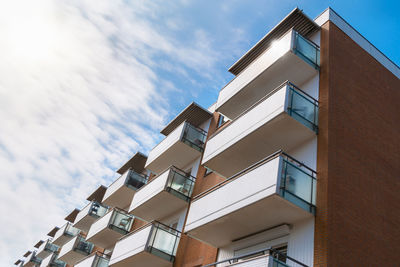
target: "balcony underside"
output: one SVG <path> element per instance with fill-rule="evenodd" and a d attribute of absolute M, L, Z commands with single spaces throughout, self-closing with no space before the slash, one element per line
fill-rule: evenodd
<path fill-rule="evenodd" d="M 233 241 L 282 224 L 292 224 L 303 219 L 312 217 L 312 214 L 297 206 L 287 200 L 276 194 L 270 196 L 240 209 L 219 218 L 187 232 L 191 236 L 215 247 L 221 247 L 231 243 Z"/>
<path fill-rule="evenodd" d="M 63 235 L 56 239 L 52 241 L 52 243 L 58 246 L 62 246 L 63 245 L 69 241 L 74 237 L 72 236 L 63 234 Z"/>
<path fill-rule="evenodd" d="M 35 265 L 35 263 L 31 262 L 29 262 L 23 265 L 25 267 L 34 267 Z"/>
<path fill-rule="evenodd" d="M 188 206 L 188 202 L 174 195 L 170 192 L 163 190 L 144 202 L 137 206 L 131 207 L 130 213 L 137 217 L 138 217 L 147 221 L 159 220 L 167 216 L 187 207 Z M 151 183 L 146 186 L 151 186 Z"/>
<path fill-rule="evenodd" d="M 130 204 L 136 191 L 134 189 L 130 188 L 125 185 L 123 185 L 112 194 L 102 201 L 102 203 L 108 206 L 113 207 L 117 207 L 122 209 L 126 209 Z"/>
<path fill-rule="evenodd" d="M 184 168 L 190 163 L 201 156 L 201 152 L 180 141 L 178 141 L 172 145 L 168 148 L 161 154 L 145 167 L 158 174 L 165 170 L 172 165 L 178 168 Z"/>
<path fill-rule="evenodd" d="M 77 251 L 71 250 L 58 258 L 58 259 L 63 261 L 67 263 L 69 265 L 74 265 L 79 261 L 83 259 L 89 255 L 82 253 L 81 253 Z"/>
<path fill-rule="evenodd" d="M 87 231 L 89 230 L 91 225 L 97 220 L 97 217 L 92 216 L 88 214 L 87 214 L 80 220 L 76 223 L 74 224 L 74 228 L 75 227 L 85 232 L 89 232 Z"/>
<path fill-rule="evenodd" d="M 288 80 L 297 85 L 301 85 L 315 76 L 318 72 L 314 67 L 292 52 L 288 51 L 258 75 L 256 75 L 250 79 L 244 80 L 241 84 L 232 82 L 221 90 L 230 90 L 226 92 L 221 92 L 217 102 L 217 111 L 232 119 L 234 119 L 253 104 L 284 82 Z M 240 75 L 234 79 L 241 79 Z"/>
<path fill-rule="evenodd" d="M 275 116 L 255 130 L 246 135 L 234 143 L 229 143 L 223 144 L 213 152 L 208 153 L 208 148 L 206 147 L 203 160 L 204 165 L 225 177 L 229 177 L 241 171 L 254 163 L 279 150 L 288 151 L 305 142 L 315 137 L 315 132 L 308 128 L 285 112 L 282 112 Z M 221 131 L 230 131 L 229 126 Z"/>
<path fill-rule="evenodd" d="M 122 237 L 124 234 L 118 232 L 106 227 L 92 236 L 88 238 L 87 237 L 87 241 L 92 243 L 99 247 L 104 248 L 110 248 L 114 246 L 118 239 Z"/>
<path fill-rule="evenodd" d="M 54 252 L 52 252 L 48 250 L 44 249 L 35 255 L 37 255 L 37 257 L 38 257 L 42 259 L 43 259 L 52 254 Z"/>
<path fill-rule="evenodd" d="M 118 267 L 129 267 L 133 266 L 148 267 L 172 267 L 173 263 L 161 258 L 146 251 L 142 251 L 142 252 L 136 254 L 121 261 L 115 263 L 109 266 Z"/>

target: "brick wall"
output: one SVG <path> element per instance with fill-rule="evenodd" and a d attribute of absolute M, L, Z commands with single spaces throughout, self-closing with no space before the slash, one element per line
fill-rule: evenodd
<path fill-rule="evenodd" d="M 400 116 L 400 80 L 379 63 L 332 23 L 328 22 L 322 27 L 321 46 L 320 104 L 317 171 L 318 172 L 317 207 L 315 231 L 315 266 L 397 266 L 400 261 L 399 245 L 400 241 Z"/>

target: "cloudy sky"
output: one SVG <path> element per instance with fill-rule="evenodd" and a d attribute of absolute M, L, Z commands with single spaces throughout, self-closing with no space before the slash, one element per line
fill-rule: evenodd
<path fill-rule="evenodd" d="M 56 225 L 61 226 L 64 217 L 75 207 L 82 207 L 88 194 L 101 184 L 107 185 L 117 178 L 115 170 L 138 150 L 147 153 L 163 137 L 158 133 L 164 124 L 193 100 L 208 108 L 215 100 L 218 92 L 232 77 L 227 70 L 241 55 L 297 5 L 313 18 L 330 5 L 395 62 L 400 63 L 399 51 L 394 51 L 400 41 L 393 33 L 400 32 L 395 3 L 382 6 L 378 3 L 366 7 L 363 2 L 347 1 L 340 2 L 318 1 L 297 2 L 288 0 L 210 1 L 179 0 L 174 1 L 80 0 L 0 0 L 0 201 L 2 208 L 0 219 L 0 266 L 9 266 Z M 364 18 L 372 16 L 377 20 L 374 24 Z M 382 40 L 383 33 L 394 38 Z"/>

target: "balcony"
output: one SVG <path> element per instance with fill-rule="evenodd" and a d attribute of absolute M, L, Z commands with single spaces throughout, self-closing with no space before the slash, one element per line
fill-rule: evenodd
<path fill-rule="evenodd" d="M 108 209 L 108 207 L 104 206 L 99 203 L 95 201 L 92 201 L 78 213 L 75 220 L 74 227 L 75 227 L 85 232 L 87 232 L 92 224 L 99 218 L 103 216 L 107 213 Z"/>
<path fill-rule="evenodd" d="M 80 235 L 78 235 L 67 243 L 62 247 L 58 258 L 59 259 L 65 262 L 70 265 L 75 265 L 75 263 L 82 259 L 86 257 L 93 251 L 94 245 L 91 243 L 85 240 L 85 238 Z"/>
<path fill-rule="evenodd" d="M 109 257 L 101 253 L 97 252 L 96 253 L 87 257 L 74 265 L 74 267 L 105 267 L 109 266 Z"/>
<path fill-rule="evenodd" d="M 56 253 L 53 254 L 43 259 L 41 265 L 40 263 L 40 267 L 66 267 L 66 263 L 58 259 L 58 254 Z"/>
<path fill-rule="evenodd" d="M 64 226 L 57 230 L 57 231 L 54 236 L 52 243 L 58 246 L 62 246 L 63 245 L 74 237 L 80 233 L 80 230 L 74 227 L 73 227 L 71 223 L 66 223 Z"/>
<path fill-rule="evenodd" d="M 156 177 L 134 195 L 131 205 L 128 212 L 146 221 L 158 220 L 177 211 L 187 207 L 194 187 L 195 178 L 179 169 L 175 167 L 171 167 Z"/>
<path fill-rule="evenodd" d="M 262 267 L 292 267 L 290 266 L 308 267 L 307 265 L 289 256 L 274 249 L 265 249 L 247 253 L 242 255 L 227 259 L 217 262 L 203 266 L 204 267 L 230 266 L 239 267 L 255 267 L 253 266 Z"/>
<path fill-rule="evenodd" d="M 36 254 L 38 255 L 36 256 L 42 259 L 46 258 L 48 256 L 53 253 L 58 251 L 59 247 L 58 246 L 51 243 L 51 240 L 46 240 L 48 241 L 43 242 L 39 247 Z"/>
<path fill-rule="evenodd" d="M 202 164 L 225 177 L 229 177 L 253 164 L 268 155 L 280 149 L 285 151 L 289 151 L 302 143 L 315 137 L 318 127 L 318 102 L 290 82 L 285 82 L 263 98 L 243 113 L 223 129 L 212 136 L 208 140 L 203 156 Z"/>
<path fill-rule="evenodd" d="M 38 257 L 37 256 L 35 251 L 34 251 L 28 254 L 24 254 L 26 255 L 26 260 L 24 260 L 23 266 L 26 267 L 33 267 L 41 264 L 42 259 Z"/>
<path fill-rule="evenodd" d="M 102 203 L 112 207 L 125 208 L 129 206 L 131 202 L 136 191 L 146 184 L 147 180 L 147 177 L 134 171 L 133 169 L 129 169 L 109 186 L 106 191 Z"/>
<path fill-rule="evenodd" d="M 113 253 L 110 260 L 110 265 L 114 267 L 147 266 L 156 267 L 172 267 L 174 262 L 177 249 L 180 238 L 180 232 L 155 221 L 154 223 L 146 225 L 127 235 L 120 239 L 115 246 Z"/>
<path fill-rule="evenodd" d="M 150 170 L 158 174 L 160 173 L 172 165 L 182 169 L 199 157 L 203 151 L 207 133 L 203 130 L 194 126 L 187 122 L 184 122 L 176 128 L 149 153 L 145 168 Z"/>
<path fill-rule="evenodd" d="M 220 184 L 203 193 L 192 200 L 186 221 L 185 232 L 195 238 L 217 247 L 221 247 L 229 244 L 234 240 L 283 224 L 292 224 L 299 220 L 306 219 L 315 215 L 316 173 L 312 170 L 283 152 L 277 152 Z"/>
<path fill-rule="evenodd" d="M 134 220 L 133 216 L 130 215 L 121 210 L 114 208 L 101 218 L 100 218 L 91 226 L 87 236 L 87 240 L 93 243 L 97 246 L 104 248 L 109 248 L 113 246 L 118 239 L 129 232 L 132 226 Z"/>
<path fill-rule="evenodd" d="M 295 30 L 290 30 L 278 40 L 277 40 L 262 54 L 220 91 L 216 106 L 216 110 L 222 113 L 229 118 L 234 119 L 264 96 L 271 92 L 275 88 L 286 80 L 289 80 L 296 84 L 301 85 L 317 74 L 319 70 L 319 47 L 299 34 Z"/>

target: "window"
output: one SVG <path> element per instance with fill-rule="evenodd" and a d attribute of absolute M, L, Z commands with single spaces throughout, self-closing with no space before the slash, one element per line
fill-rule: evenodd
<path fill-rule="evenodd" d="M 210 169 L 206 167 L 205 166 L 206 171 L 205 172 L 204 177 L 212 173 L 213 171 Z"/>
<path fill-rule="evenodd" d="M 221 114 L 220 114 L 218 119 L 217 128 L 221 127 L 226 121 L 225 117 Z"/>
<path fill-rule="evenodd" d="M 285 245 L 280 245 L 271 247 L 271 249 L 272 249 L 278 252 L 279 253 L 275 253 L 274 258 L 275 258 L 282 262 L 286 263 L 287 249 L 287 244 L 283 244 Z"/>

